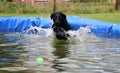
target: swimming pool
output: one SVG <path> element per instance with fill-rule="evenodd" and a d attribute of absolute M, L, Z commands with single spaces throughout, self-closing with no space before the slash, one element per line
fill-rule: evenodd
<path fill-rule="evenodd" d="M 36 28 L 39 30 L 39 33 L 30 33 L 31 29 L 28 30 L 30 31 L 25 31 L 25 33 L 1 33 L 0 36 L 0 73 L 119 73 L 120 71 L 120 38 L 118 37 L 114 37 L 107 35 L 100 35 L 100 36 L 92 34 L 88 34 L 89 30 L 90 29 L 86 27 L 83 27 L 78 30 L 79 31 L 74 31 L 68 32 L 73 36 L 69 38 L 69 41 L 59 41 L 53 38 L 52 32 L 51 29 L 40 29 Z M 36 59 L 41 57 L 45 59 L 46 60 L 42 63 L 37 62 Z"/>

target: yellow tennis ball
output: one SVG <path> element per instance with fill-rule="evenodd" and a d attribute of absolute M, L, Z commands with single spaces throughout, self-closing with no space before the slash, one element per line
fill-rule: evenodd
<path fill-rule="evenodd" d="M 44 59 L 42 58 L 36 58 L 36 61 L 39 62 L 44 62 Z"/>

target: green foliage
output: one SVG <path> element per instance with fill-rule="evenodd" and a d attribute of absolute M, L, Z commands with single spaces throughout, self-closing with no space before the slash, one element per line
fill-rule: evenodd
<path fill-rule="evenodd" d="M 73 13 L 80 14 L 78 13 L 83 14 L 87 14 L 100 13 L 105 13 L 114 12 L 115 11 L 114 8 L 114 4 L 110 3 L 68 3 L 64 4 L 58 4 L 57 7 L 57 11 L 62 11 L 68 13 Z M 64 8 L 63 9 L 63 7 L 64 7 Z"/>
<path fill-rule="evenodd" d="M 69 13 L 74 14 L 72 13 L 79 14 L 86 14 L 101 13 L 107 13 L 116 11 L 114 9 L 114 3 L 105 3 L 107 2 L 103 3 L 93 3 L 95 2 L 88 3 L 90 2 L 86 3 L 81 3 L 79 2 L 75 3 L 71 2 L 73 3 L 66 3 L 56 4 L 57 8 L 56 6 L 56 11 L 61 11 L 67 13 Z M 4 2 L 3 2 L 1 3 L 0 4 L 0 13 L 7 13 L 22 14 L 28 14 L 26 13 L 30 14 L 34 14 L 47 13 L 52 13 L 53 11 L 53 5 L 51 4 L 47 4 L 33 5 L 21 3 Z"/>
<path fill-rule="evenodd" d="M 15 14 L 24 13 L 38 13 L 36 14 L 43 13 L 47 13 L 53 11 L 51 10 L 53 8 L 50 8 L 50 9 L 48 8 L 52 6 L 49 4 L 33 5 L 29 4 L 27 5 L 23 3 L 17 3 L 7 2 L 3 2 L 1 3 L 0 4 L 0 13 L 17 13 Z"/>

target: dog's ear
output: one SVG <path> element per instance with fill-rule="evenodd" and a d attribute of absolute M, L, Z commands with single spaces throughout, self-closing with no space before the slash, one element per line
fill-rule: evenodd
<path fill-rule="evenodd" d="M 56 13 L 52 13 L 50 16 L 51 19 L 53 19 L 53 18 L 55 14 Z"/>
<path fill-rule="evenodd" d="M 63 18 L 66 19 L 66 15 L 62 13 Z"/>

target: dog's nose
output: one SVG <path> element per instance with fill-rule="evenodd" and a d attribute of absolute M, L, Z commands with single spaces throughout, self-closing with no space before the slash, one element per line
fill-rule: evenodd
<path fill-rule="evenodd" d="M 59 21 L 55 21 L 55 24 L 59 24 L 60 22 Z"/>

